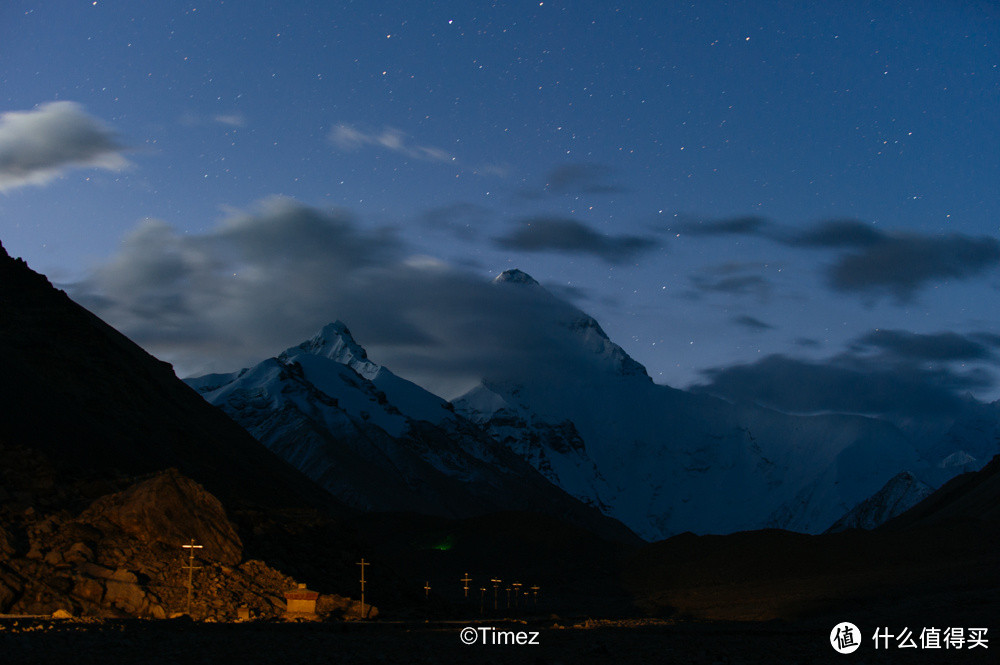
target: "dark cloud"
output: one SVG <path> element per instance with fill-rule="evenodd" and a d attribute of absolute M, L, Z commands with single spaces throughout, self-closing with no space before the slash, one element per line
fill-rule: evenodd
<path fill-rule="evenodd" d="M 569 303 L 539 287 L 497 284 L 429 259 L 414 257 L 394 232 L 366 228 L 348 214 L 315 210 L 287 199 L 272 199 L 250 213 L 235 215 L 203 235 L 180 234 L 162 222 L 146 221 L 125 239 L 118 254 L 89 277 L 69 289 L 73 297 L 159 357 L 174 363 L 180 375 L 233 370 L 273 355 L 313 335 L 323 325 L 335 319 L 344 320 L 373 359 L 445 396 L 452 397 L 485 376 L 502 377 L 534 367 L 557 366 L 568 345 L 551 338 L 553 318 L 580 315 Z"/>
<path fill-rule="evenodd" d="M 765 219 L 758 217 L 750 216 L 719 220 L 701 220 L 682 223 L 679 229 L 682 233 L 691 236 L 715 236 L 738 235 L 764 235 L 765 231 L 771 228 L 770 222 Z"/>
<path fill-rule="evenodd" d="M 129 164 L 121 154 L 124 148 L 112 132 L 99 121 L 86 113 L 81 106 L 72 102 L 62 101 L 42 105 L 31 111 L 8 112 L 0 115 L 0 191 L 31 184 L 43 185 L 70 167 L 87 167 L 120 170 Z"/>
<path fill-rule="evenodd" d="M 933 334 L 920 334 L 897 330 L 875 330 L 855 341 L 852 345 L 852 349 L 859 352 L 869 349 L 876 349 L 895 358 L 935 362 L 985 360 L 994 356 L 988 346 L 972 338 L 949 332 Z"/>
<path fill-rule="evenodd" d="M 780 241 L 787 245 L 803 247 L 826 248 L 851 248 L 868 247 L 886 241 L 888 237 L 869 224 L 855 220 L 830 220 L 818 224 L 813 228 L 803 231 L 784 235 Z"/>
<path fill-rule="evenodd" d="M 915 292 L 929 282 L 950 279 L 968 279 L 979 275 L 1000 264 L 1000 242 L 990 237 L 971 237 L 959 234 L 939 236 L 909 234 L 884 237 L 879 241 L 859 251 L 840 256 L 828 272 L 829 284 L 837 291 L 877 296 L 890 294 L 900 301 L 911 300 Z"/>
<path fill-rule="evenodd" d="M 654 247 L 657 243 L 653 238 L 638 236 L 619 236 L 613 237 L 602 235 L 576 219 L 557 217 L 534 217 L 521 220 L 517 228 L 506 235 L 494 239 L 494 245 L 504 249 L 532 252 L 548 251 L 575 254 L 593 254 L 610 263 L 620 263 Z"/>
<path fill-rule="evenodd" d="M 971 333 L 969 337 L 988 346 L 996 348 L 1000 348 L 1000 334 L 984 332 Z"/>
<path fill-rule="evenodd" d="M 867 361 L 844 356 L 820 362 L 795 359 L 782 355 L 772 355 L 756 363 L 711 370 L 705 373 L 710 382 L 695 388 L 739 403 L 754 403 L 791 413 L 820 413 L 829 412 L 895 416 L 918 416 L 953 412 L 961 406 L 963 391 L 990 388 L 993 384 L 991 377 L 981 370 L 961 373 L 943 367 L 933 368 L 920 367 L 915 363 L 898 363 L 888 366 L 876 360 Z"/>
<path fill-rule="evenodd" d="M 746 315 L 742 315 L 733 318 L 733 322 L 748 329 L 759 331 L 770 330 L 775 327 L 762 321 L 752 316 Z"/>
<path fill-rule="evenodd" d="M 583 163 L 573 163 L 560 165 L 551 170 L 546 178 L 545 190 L 555 194 L 571 194 L 575 193 L 598 194 L 618 193 L 624 191 L 620 186 L 611 183 L 612 171 L 609 167 L 597 164 Z"/>
<path fill-rule="evenodd" d="M 762 269 L 760 264 L 737 262 L 729 262 L 706 268 L 702 274 L 694 275 L 688 277 L 695 289 L 702 293 L 718 293 L 732 295 L 754 295 L 761 299 L 766 299 L 770 292 L 771 286 L 767 280 L 759 274 Z"/>
<path fill-rule="evenodd" d="M 613 182 L 613 170 L 609 167 L 603 165 L 590 163 L 568 163 L 556 166 L 546 174 L 544 181 L 540 186 L 533 186 L 520 190 L 520 196 L 529 199 L 540 199 L 546 196 L 575 195 L 585 194 L 594 195 L 621 193 L 627 191 L 624 187 Z"/>
<path fill-rule="evenodd" d="M 828 220 L 804 230 L 776 226 L 764 219 L 756 217 L 743 217 L 723 220 L 687 222 L 681 226 L 682 232 L 692 236 L 716 236 L 735 235 L 758 236 L 793 248 L 841 250 L 826 270 L 828 286 L 835 291 L 871 297 L 891 296 L 901 302 L 910 301 L 918 290 L 930 283 L 951 279 L 972 279 L 1000 264 L 1000 240 L 986 236 L 973 237 L 961 234 L 931 235 L 912 233 L 888 233 L 858 220 Z"/>

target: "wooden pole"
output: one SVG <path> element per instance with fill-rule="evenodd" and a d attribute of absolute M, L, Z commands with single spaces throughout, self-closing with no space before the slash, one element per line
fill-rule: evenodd
<path fill-rule="evenodd" d="M 202 568 L 194 565 L 194 559 L 195 549 L 202 549 L 204 545 L 196 545 L 193 538 L 190 543 L 182 546 L 185 549 L 189 549 L 190 554 L 188 566 L 182 567 L 188 569 L 187 602 L 187 615 L 191 617 L 191 610 L 193 590 L 193 572 L 195 568 Z"/>
<path fill-rule="evenodd" d="M 460 579 L 464 584 L 464 596 L 467 600 L 469 592 L 469 584 L 472 580 L 472 579 L 467 572 L 464 577 Z"/>
<path fill-rule="evenodd" d="M 371 564 L 366 562 L 363 557 L 358 564 L 361 568 L 361 575 L 360 579 L 361 589 L 361 614 L 362 618 L 366 618 L 365 601 L 365 567 Z"/>
<path fill-rule="evenodd" d="M 498 609 L 498 593 L 502 580 L 498 578 L 492 578 L 491 582 L 493 586 L 494 594 L 494 610 Z"/>

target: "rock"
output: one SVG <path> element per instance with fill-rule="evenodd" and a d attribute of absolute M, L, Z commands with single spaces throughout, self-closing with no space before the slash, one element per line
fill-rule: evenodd
<path fill-rule="evenodd" d="M 94 579 L 88 578 L 84 578 L 77 581 L 72 590 L 72 595 L 94 604 L 99 604 L 103 598 L 104 594 L 104 588 L 102 584 Z"/>
<path fill-rule="evenodd" d="M 57 609 L 52 615 L 52 619 L 68 619 L 73 618 L 73 615 L 68 611 L 64 609 Z"/>
<path fill-rule="evenodd" d="M 14 552 L 14 548 L 11 542 L 11 538 L 4 529 L 2 524 L 0 526 L 0 554 L 8 556 L 12 555 Z"/>
<path fill-rule="evenodd" d="M 139 581 L 137 575 L 123 568 L 119 568 L 111 574 L 109 579 L 114 581 L 121 582 L 128 584 L 135 584 Z"/>
<path fill-rule="evenodd" d="M 121 492 L 97 499 L 81 516 L 81 520 L 96 523 L 106 521 L 133 536 L 148 543 L 160 543 L 178 550 L 193 539 L 203 548 L 197 551 L 197 558 L 234 565 L 242 560 L 242 543 L 219 500 L 197 483 L 171 469 L 160 473 Z"/>
<path fill-rule="evenodd" d="M 106 580 L 104 601 L 130 614 L 137 615 L 141 614 L 143 609 L 149 608 L 145 590 L 137 584 L 112 580 Z"/>
<path fill-rule="evenodd" d="M 63 556 L 66 561 L 70 563 L 91 562 L 94 558 L 94 551 L 88 546 L 82 542 L 75 542 Z"/>
<path fill-rule="evenodd" d="M 11 605 L 17 598 L 20 592 L 21 587 L 17 580 L 11 576 L 6 575 L 0 570 L 0 613 L 7 611 Z"/>

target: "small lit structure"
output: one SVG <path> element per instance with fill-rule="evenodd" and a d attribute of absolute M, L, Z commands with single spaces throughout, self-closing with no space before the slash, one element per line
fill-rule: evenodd
<path fill-rule="evenodd" d="M 314 618 L 316 615 L 316 604 L 320 593 L 307 589 L 306 584 L 298 583 L 297 588 L 286 591 L 284 595 L 286 600 L 286 618 Z"/>

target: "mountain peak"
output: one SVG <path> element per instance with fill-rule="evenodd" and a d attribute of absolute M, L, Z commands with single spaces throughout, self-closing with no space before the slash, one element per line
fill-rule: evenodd
<path fill-rule="evenodd" d="M 518 269 L 510 269 L 504 271 L 494 279 L 494 283 L 509 283 L 531 285 L 537 286 L 540 284 L 526 273 Z"/>
<path fill-rule="evenodd" d="M 346 325 L 341 320 L 337 320 L 332 323 L 328 324 L 309 340 L 283 353 L 282 358 L 288 358 L 299 352 L 303 352 L 331 359 L 339 363 L 349 366 L 363 376 L 370 379 L 376 375 L 380 368 L 377 364 L 368 359 L 366 350 L 356 342 Z"/>

